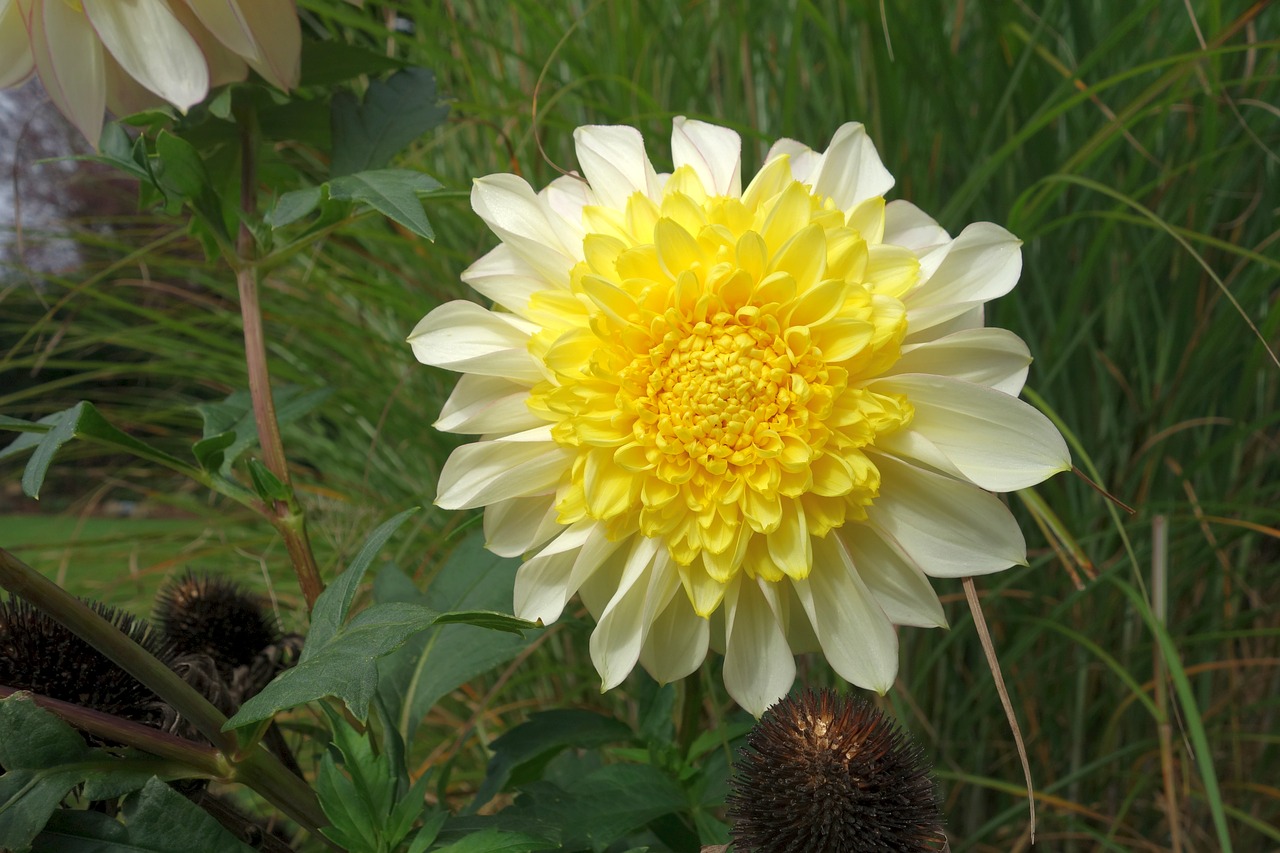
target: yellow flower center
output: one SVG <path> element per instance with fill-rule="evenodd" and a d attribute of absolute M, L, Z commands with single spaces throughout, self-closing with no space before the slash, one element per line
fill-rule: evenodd
<path fill-rule="evenodd" d="M 844 212 L 793 179 L 785 156 L 767 165 L 739 199 L 708 194 L 691 168 L 681 168 L 668 180 L 659 205 L 637 192 L 624 209 L 585 208 L 584 260 L 571 273 L 571 288 L 537 293 L 529 306 L 543 328 L 530 345 L 555 376 L 532 390 L 529 407 L 552 423 L 552 436 L 578 454 L 556 497 L 559 520 L 566 524 L 589 518 L 603 522 L 614 539 L 635 534 L 663 539 L 697 611 L 705 616 L 717 608 L 725 586 L 740 571 L 772 581 L 806 577 L 813 566 L 810 538 L 866 516 L 865 508 L 878 496 L 880 473 L 862 450 L 910 421 L 913 409 L 904 398 L 873 392 L 865 384 L 895 362 L 907 324 L 901 297 L 916 280 L 919 264 L 911 251 L 882 243 L 884 201 L 877 197 Z"/>

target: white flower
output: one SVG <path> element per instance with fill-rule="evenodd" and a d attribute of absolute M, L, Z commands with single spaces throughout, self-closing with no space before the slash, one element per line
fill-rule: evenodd
<path fill-rule="evenodd" d="M 569 176 L 536 193 L 519 176 L 493 175 L 475 182 L 472 206 L 503 242 L 463 274 L 463 280 L 496 304 L 492 311 L 471 302 L 448 302 L 425 317 L 408 338 L 419 361 L 464 373 L 436 427 L 482 438 L 455 451 L 441 473 L 437 503 L 446 508 L 484 507 L 488 548 L 502 555 L 529 555 L 516 578 L 515 613 L 552 622 L 576 592 L 598 620 L 590 650 L 606 689 L 619 684 L 638 662 L 664 683 L 694 672 L 712 645 L 723 649 L 725 687 L 756 716 L 792 687 L 795 652 L 818 649 L 848 681 L 883 693 L 898 669 L 895 624 L 942 627 L 944 615 L 927 579 L 992 573 L 1025 562 L 1025 542 L 1010 512 L 992 493 L 1025 488 L 1071 466 L 1064 440 L 1046 418 L 1018 399 L 1031 357 L 1022 341 L 1005 330 L 983 327 L 983 304 L 1013 288 L 1021 269 L 1020 242 L 999 225 L 973 224 L 954 238 L 911 203 L 882 199 L 894 182 L 860 124 L 844 124 L 821 154 L 789 139 L 778 142 L 746 189 L 741 189 L 739 136 L 726 128 L 679 118 L 673 132 L 674 173 L 656 174 L 636 129 L 584 126 L 574 136 L 585 181 Z"/>
<path fill-rule="evenodd" d="M 211 87 L 244 78 L 250 66 L 273 84 L 286 90 L 297 85 L 301 38 L 294 0 L 0 0 L 0 89 L 22 83 L 33 71 L 38 73 L 50 99 L 92 143 L 98 142 L 105 108 L 122 115 L 166 102 L 184 111 L 204 99 Z"/>

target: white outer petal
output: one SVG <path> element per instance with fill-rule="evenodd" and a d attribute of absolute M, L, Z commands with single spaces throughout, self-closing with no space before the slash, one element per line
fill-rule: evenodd
<path fill-rule="evenodd" d="M 980 303 L 971 305 L 953 318 L 917 331 L 908 327 L 907 333 L 904 339 L 904 346 L 931 342 L 959 332 L 984 328 L 985 318 L 985 306 Z"/>
<path fill-rule="evenodd" d="M 957 332 L 934 340 L 902 346 L 900 358 L 882 376 L 914 373 L 940 375 L 988 386 L 1012 396 L 1019 394 L 1024 384 L 1032 358 L 1026 345 L 1016 334 L 1000 328 L 977 328 Z"/>
<path fill-rule="evenodd" d="M 633 540 L 617 590 L 601 614 L 589 642 L 591 658 L 602 680 L 602 690 L 609 690 L 621 683 L 635 667 L 650 626 L 680 588 L 677 572 L 669 565 L 669 558 L 659 539 L 636 536 Z"/>
<path fill-rule="evenodd" d="M 35 62 L 31 52 L 27 29 L 16 0 L 0 0 L 0 89 L 14 87 L 28 79 L 35 70 Z"/>
<path fill-rule="evenodd" d="M 259 55 L 244 57 L 258 73 L 278 88 L 288 91 L 298 85 L 300 74 L 301 31 L 294 0 L 236 0 L 251 32 Z"/>
<path fill-rule="evenodd" d="M 518 569 L 514 589 L 514 613 L 521 618 L 541 621 L 546 625 L 558 619 L 564 607 L 585 581 L 602 568 L 624 541 L 609 541 L 603 525 L 592 519 L 572 524 Z"/>
<path fill-rule="evenodd" d="M 828 536 L 814 541 L 815 568 L 807 579 L 791 582 L 807 614 L 827 660 L 839 675 L 858 686 L 883 694 L 892 686 L 898 667 L 898 639 L 889 620 L 860 576 L 839 538 Z"/>
<path fill-rule="evenodd" d="M 655 171 L 646 153 L 642 135 L 635 128 L 619 125 L 608 126 L 597 125 L 579 127 L 574 132 L 576 151 L 579 163 L 595 195 L 603 205 L 625 211 L 627 202 L 634 193 L 638 192 L 657 202 L 662 196 Z"/>
<path fill-rule="evenodd" d="M 439 306 L 422 319 L 407 338 L 416 358 L 422 363 L 460 372 L 502 377 L 531 386 L 544 378 L 544 374 L 536 359 L 527 350 L 528 339 L 539 328 L 515 316 L 487 310 L 474 303 L 458 300 Z"/>
<path fill-rule="evenodd" d="M 885 217 L 884 242 L 909 248 L 921 254 L 951 242 L 951 237 L 935 220 L 911 202 L 903 200 L 895 200 L 888 203 L 885 208 Z"/>
<path fill-rule="evenodd" d="M 525 318 L 529 318 L 529 303 L 532 295 L 540 291 L 555 289 L 567 289 L 568 283 L 567 278 L 555 281 L 548 281 L 531 265 L 517 254 L 510 245 L 502 243 L 476 261 L 461 274 L 460 279 L 485 297 Z"/>
<path fill-rule="evenodd" d="M 731 129 L 679 116 L 673 120 L 672 151 L 674 166 L 678 168 L 687 165 L 693 168 L 709 195 L 741 197 L 741 140 L 739 135 Z"/>
<path fill-rule="evenodd" d="M 1005 229 L 992 223 L 976 223 L 966 227 L 950 245 L 922 260 L 919 284 L 905 296 L 909 331 L 915 333 L 952 319 L 979 305 L 1008 293 L 1016 285 L 1022 266 L 1020 241 Z"/>
<path fill-rule="evenodd" d="M 885 194 L 894 184 L 894 178 L 883 165 L 873 143 L 861 123 L 849 122 L 838 128 L 813 175 L 811 184 L 816 194 L 831 197 L 840 210 L 849 210 L 867 199 Z"/>
<path fill-rule="evenodd" d="M 87 18 L 63 2 L 36 2 L 32 0 L 18 0 L 30 28 L 31 50 L 41 81 L 49 97 L 60 110 L 95 147 L 98 143 L 103 125 L 106 96 L 106 88 L 103 47 Z"/>
<path fill-rule="evenodd" d="M 243 58 L 261 59 L 260 55 L 247 21 L 236 0 L 184 0 L 200 21 L 223 45 Z"/>
<path fill-rule="evenodd" d="M 505 557 L 518 557 L 544 544 L 565 527 L 558 523 L 555 508 L 555 493 L 525 498 L 515 498 L 490 504 L 486 507 L 483 518 L 486 548 L 497 555 Z"/>
<path fill-rule="evenodd" d="M 675 594 L 662 612 L 651 625 L 640 653 L 640 663 L 660 685 L 674 682 L 695 672 L 705 659 L 709 647 L 710 621 L 696 615 L 686 595 Z"/>
<path fill-rule="evenodd" d="M 521 431 L 542 425 L 546 422 L 532 413 L 526 404 L 529 394 L 528 386 L 513 383 L 505 378 L 475 374 L 463 374 L 444 405 L 434 427 L 440 431 L 467 434 L 500 434 Z"/>
<path fill-rule="evenodd" d="M 864 524 L 846 524 L 834 534 L 839 536 L 858 572 L 889 620 L 895 624 L 926 628 L 947 627 L 947 621 L 939 600 L 924 573 L 891 542 L 883 534 Z"/>
<path fill-rule="evenodd" d="M 441 471 L 435 503 L 445 509 L 464 509 L 480 507 L 506 499 L 544 494 L 553 490 L 571 465 L 571 454 L 552 439 L 548 426 L 489 441 L 479 441 L 456 448 L 447 460 Z"/>
<path fill-rule="evenodd" d="M 106 48 L 126 72 L 145 87 L 183 111 L 203 100 L 209 90 L 209 72 L 204 56 L 196 42 L 162 0 L 82 0 L 85 12 Z"/>
<path fill-rule="evenodd" d="M 781 138 L 773 144 L 767 154 L 764 162 L 766 164 L 784 155 L 789 158 L 792 175 L 794 179 L 803 183 L 808 183 L 821 159 L 821 155 L 802 143 L 788 138 Z"/>
<path fill-rule="evenodd" d="M 989 491 L 1007 492 L 1029 487 L 1071 467 L 1070 455 L 1063 437 L 1045 416 L 1025 402 L 989 387 L 945 377 L 915 374 L 894 377 L 869 383 L 878 392 L 905 394 L 916 411 L 905 432 L 917 432 L 928 440 L 969 482 Z M 886 444 L 877 439 L 877 446 L 893 453 L 895 433 L 890 433 Z"/>
<path fill-rule="evenodd" d="M 882 474 L 881 494 L 867 509 L 869 522 L 892 538 L 909 558 L 930 577 L 962 577 L 993 573 L 1018 565 L 1025 565 L 1026 547 L 1022 532 L 1009 510 L 997 498 L 973 485 L 939 474 L 926 471 L 888 455 L 873 452 L 868 454 Z"/>
<path fill-rule="evenodd" d="M 559 218 L 563 225 L 561 232 L 565 241 L 570 241 L 579 246 L 586 233 L 582 217 L 584 206 L 597 204 L 598 200 L 585 179 L 575 175 L 565 175 L 556 178 L 538 193 L 539 197 L 544 200 L 551 213 Z"/>
<path fill-rule="evenodd" d="M 768 582 L 749 578 L 740 573 L 727 588 L 724 604 L 726 645 L 723 674 L 726 689 L 739 705 L 758 719 L 768 707 L 787 694 L 793 684 L 796 671 L 794 657 L 781 624 L 777 593 Z"/>
<path fill-rule="evenodd" d="M 567 283 L 569 270 L 582 256 L 581 241 L 574 245 L 572 234 L 567 233 L 562 219 L 551 212 L 546 200 L 540 198 L 522 178 L 507 174 L 493 174 L 473 181 L 471 200 L 473 209 L 498 236 L 521 258 L 528 262 L 544 280 Z"/>

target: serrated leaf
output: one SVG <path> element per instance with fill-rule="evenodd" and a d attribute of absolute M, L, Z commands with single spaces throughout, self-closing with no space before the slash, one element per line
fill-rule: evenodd
<path fill-rule="evenodd" d="M 532 835 L 495 829 L 487 829 L 470 835 L 454 843 L 437 849 L 434 853 L 531 853 L 542 851 L 560 849 L 560 845 Z"/>
<path fill-rule="evenodd" d="M 274 205 L 264 216 L 264 222 L 273 228 L 278 228 L 296 221 L 312 212 L 321 202 L 323 195 L 321 187 L 309 187 L 305 189 L 288 192 L 281 195 Z"/>
<path fill-rule="evenodd" d="M 364 203 L 425 239 L 434 240 L 434 231 L 426 216 L 419 196 L 441 188 L 439 183 L 423 173 L 400 169 L 381 169 L 360 172 L 331 180 L 328 185 L 330 199 Z"/>
<path fill-rule="evenodd" d="M 156 181 L 168 198 L 169 202 L 180 201 L 188 203 L 204 224 L 223 240 L 229 240 L 227 225 L 224 219 L 222 202 L 216 190 L 203 160 L 194 146 L 174 134 L 163 131 L 157 136 L 155 145 L 156 161 L 155 165 Z"/>
<path fill-rule="evenodd" d="M 397 72 L 384 81 L 372 81 L 362 102 L 351 93 L 341 92 L 334 96 L 331 108 L 333 135 L 333 156 L 331 162 L 331 176 L 335 178 L 385 166 L 402 149 L 426 132 L 442 123 L 448 114 L 449 106 L 439 102 L 434 72 L 423 68 L 407 68 Z"/>
<path fill-rule="evenodd" d="M 568 747 L 586 748 L 612 742 L 629 740 L 632 736 L 630 728 L 615 719 L 581 709 L 557 709 L 532 714 L 528 721 L 505 733 L 490 744 L 493 755 L 486 769 L 486 776 L 467 812 L 473 812 L 503 790 L 518 770 L 530 778 L 555 755 Z"/>
<path fill-rule="evenodd" d="M 399 647 L 411 636 L 436 624 L 455 623 L 477 624 L 501 630 L 517 631 L 533 627 L 532 623 L 504 614 L 481 611 L 442 614 L 429 608 L 416 605 L 394 603 L 372 606 L 362 611 L 324 643 L 316 643 L 309 637 L 303 653 L 306 659 L 280 675 L 260 693 L 245 702 L 224 728 L 239 727 L 267 718 L 276 712 L 327 696 L 335 696 L 343 701 L 356 719 L 364 723 L 376 686 L 376 660 Z"/>
<path fill-rule="evenodd" d="M 28 449 L 34 450 L 23 473 L 22 482 L 24 494 L 37 499 L 50 465 L 58 450 L 73 438 L 88 439 L 111 448 L 159 463 L 189 476 L 199 474 L 191 466 L 130 436 L 109 423 L 91 403 L 83 401 L 68 409 L 42 418 L 39 423 L 49 426 L 44 433 L 26 432 L 0 452 L 0 459 L 15 455 Z"/>
<path fill-rule="evenodd" d="M 136 848 L 157 853 L 252 853 L 252 849 L 235 838 L 210 815 L 154 776 L 139 794 L 126 799 L 124 810 L 130 843 Z"/>
<path fill-rule="evenodd" d="M 408 641 L 405 646 L 379 661 L 379 693 L 395 715 L 394 724 L 407 742 L 411 741 L 419 723 L 439 700 L 469 681 L 516 656 L 541 632 L 533 630 L 522 637 L 465 626 L 435 626 Z M 426 592 L 419 591 L 412 581 L 394 566 L 383 567 L 374 583 L 375 602 L 401 601 L 420 604 L 442 611 L 511 609 L 515 574 L 521 561 L 497 556 L 483 548 L 483 537 L 479 534 L 463 539 L 432 578 Z"/>

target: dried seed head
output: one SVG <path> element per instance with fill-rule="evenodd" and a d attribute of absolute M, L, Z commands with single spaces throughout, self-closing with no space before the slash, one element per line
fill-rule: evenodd
<path fill-rule="evenodd" d="M 172 720 L 172 711 L 151 691 L 96 649 L 61 624 L 23 600 L 14 597 L 0 604 L 0 684 L 68 702 L 159 728 L 165 728 Z M 90 602 L 91 607 L 158 659 L 170 666 L 174 656 L 171 647 L 145 621 L 97 602 Z"/>
<path fill-rule="evenodd" d="M 842 697 L 830 690 L 810 691 L 796 698 L 786 697 L 770 709 L 748 736 L 747 747 L 740 751 L 728 801 L 732 836 L 738 853 L 911 853 L 940 850 L 944 841 L 940 807 L 921 749 L 886 716 L 866 701 Z"/>
<path fill-rule="evenodd" d="M 164 588 L 158 596 L 155 617 L 157 625 L 181 654 L 207 654 L 226 677 L 238 667 L 248 666 L 266 649 L 280 641 L 279 631 L 273 615 L 260 603 L 259 599 L 234 582 L 221 577 L 188 572 L 186 576 Z"/>

